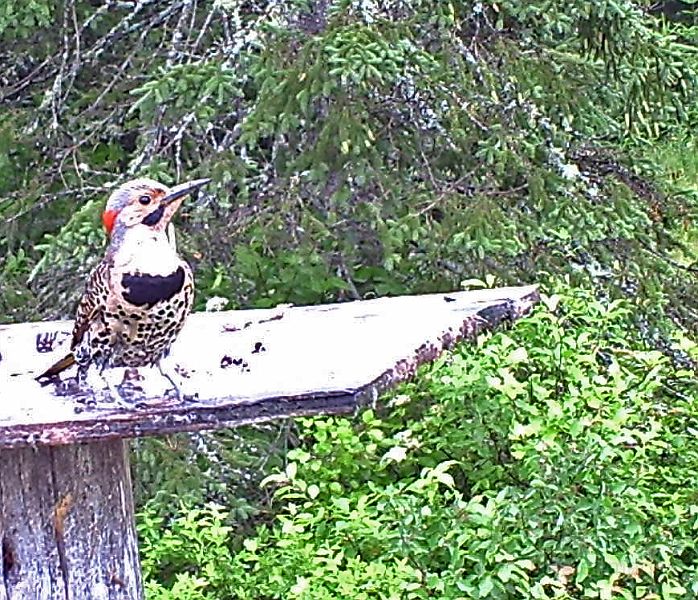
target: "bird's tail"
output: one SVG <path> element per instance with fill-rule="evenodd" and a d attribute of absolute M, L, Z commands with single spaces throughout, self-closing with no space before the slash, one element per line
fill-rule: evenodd
<path fill-rule="evenodd" d="M 76 363 L 74 353 L 70 353 L 58 361 L 41 374 L 35 379 L 49 378 L 54 376 L 58 374 L 71 366 Z"/>

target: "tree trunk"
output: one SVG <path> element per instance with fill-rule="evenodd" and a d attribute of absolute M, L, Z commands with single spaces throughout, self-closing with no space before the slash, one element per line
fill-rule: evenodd
<path fill-rule="evenodd" d="M 0 450 L 0 542 L 2 553 L 2 570 L 0 574 L 0 600 L 139 600 L 143 598 L 135 526 L 127 442 L 116 440 L 64 446 L 10 449 Z"/>

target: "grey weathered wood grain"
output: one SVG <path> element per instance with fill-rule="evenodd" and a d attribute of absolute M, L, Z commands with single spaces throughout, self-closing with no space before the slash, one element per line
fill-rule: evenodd
<path fill-rule="evenodd" d="M 3 450 L 0 454 L 0 543 L 2 549 L 2 570 L 0 574 L 0 598 L 6 600 L 139 600 L 142 596 L 134 520 L 132 495 L 126 441 L 115 440 L 104 442 L 54 447 L 49 446 Z"/>
<path fill-rule="evenodd" d="M 33 378 L 66 352 L 71 322 L 49 322 L 0 326 L 0 448 L 60 444 L 148 435 L 185 430 L 213 429 L 283 417 L 353 411 L 359 404 L 372 401 L 380 391 L 411 375 L 419 364 L 432 359 L 460 339 L 473 337 L 482 329 L 519 316 L 528 311 L 538 298 L 537 288 L 530 286 L 454 293 L 387 298 L 330 305 L 192 314 L 174 348 L 170 362 L 182 373 L 183 389 L 192 395 L 191 401 L 180 402 L 165 394 L 170 384 L 156 370 L 140 369 L 143 380 L 137 383 L 132 406 L 124 408 L 102 393 L 103 381 L 94 373 L 89 387 L 76 392 L 56 382 L 42 387 Z M 123 369 L 111 369 L 108 375 L 118 384 L 123 375 Z"/>

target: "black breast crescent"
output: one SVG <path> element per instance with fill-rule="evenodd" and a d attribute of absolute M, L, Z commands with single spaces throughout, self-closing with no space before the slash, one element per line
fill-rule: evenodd
<path fill-rule="evenodd" d="M 151 307 L 159 302 L 169 300 L 183 289 L 185 274 L 183 267 L 179 267 L 176 271 L 166 276 L 142 274 L 123 274 L 121 281 L 124 291 L 123 297 L 126 301 L 134 305 Z"/>

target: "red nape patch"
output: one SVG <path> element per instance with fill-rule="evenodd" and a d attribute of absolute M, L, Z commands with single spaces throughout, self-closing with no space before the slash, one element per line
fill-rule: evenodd
<path fill-rule="evenodd" d="M 119 211 L 111 210 L 105 210 L 102 215 L 102 221 L 105 228 L 108 234 L 111 234 L 117 216 Z"/>

